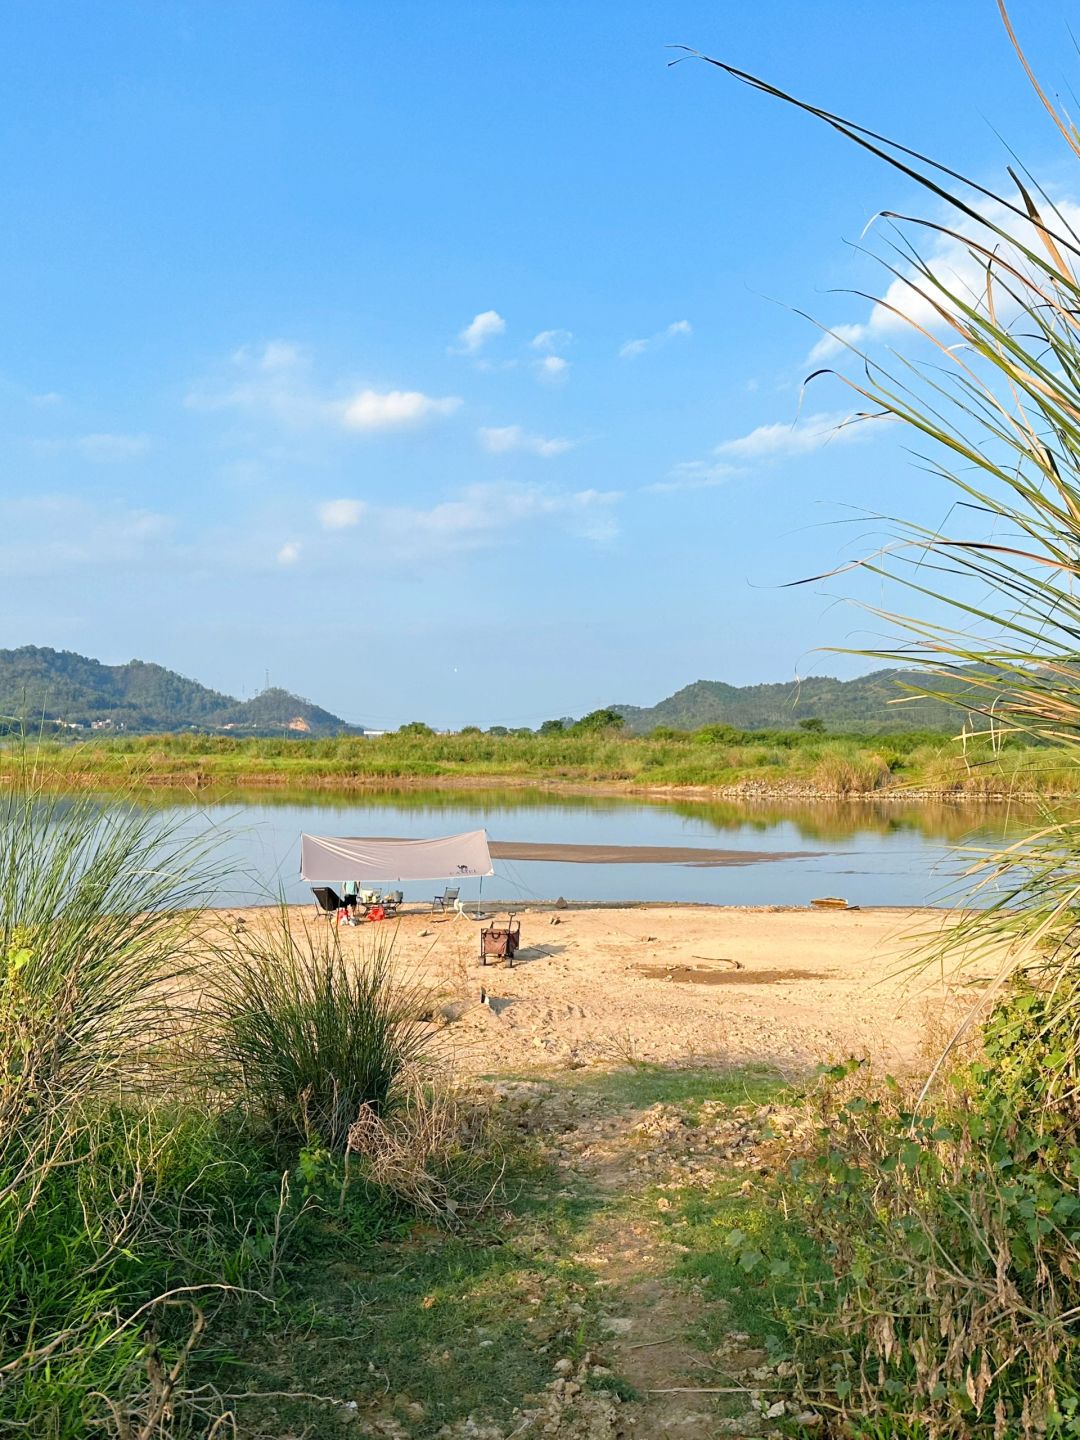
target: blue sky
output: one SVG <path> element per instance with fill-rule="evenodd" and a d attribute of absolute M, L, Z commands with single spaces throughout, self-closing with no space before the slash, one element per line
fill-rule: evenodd
<path fill-rule="evenodd" d="M 831 291 L 885 282 L 851 246 L 877 209 L 914 203 L 910 187 L 827 131 L 697 63 L 668 67 L 673 42 L 718 55 L 998 183 L 1007 159 L 1000 136 L 1067 198 L 1063 150 L 1024 84 L 989 0 L 893 5 L 775 0 L 765 5 L 489 0 L 463 4 L 310 0 L 184 4 L 15 0 L 0 13 L 0 151 L 7 222 L 0 233 L 0 560 L 5 579 L 0 645 L 47 644 L 115 661 L 150 658 L 232 693 L 251 695 L 269 677 L 360 723 L 526 724 L 616 701 L 646 704 L 699 677 L 746 683 L 865 668 L 816 648 L 869 642 L 867 623 L 832 590 L 780 588 L 856 554 L 873 527 L 838 525 L 856 507 L 940 520 L 950 497 L 911 465 L 896 426 L 831 433 L 850 405 L 839 383 L 817 382 L 799 403 L 817 333 L 795 310 L 875 330 L 868 303 Z M 1050 88 L 1063 88 L 1075 67 L 1063 4 L 1015 4 L 1013 17 Z"/>

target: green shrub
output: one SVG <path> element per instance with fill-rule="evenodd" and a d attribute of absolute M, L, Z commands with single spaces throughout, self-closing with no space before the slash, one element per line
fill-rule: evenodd
<path fill-rule="evenodd" d="M 1080 1435 L 1080 1331 L 1074 1318 L 1080 1303 L 1080 1109 L 1076 1100 L 1080 1071 L 1073 1016 L 1080 980 L 1070 976 L 1054 997 L 1024 985 L 994 1012 L 983 1032 L 983 1055 L 957 1068 L 928 1104 L 892 1081 L 875 1087 L 850 1064 L 830 1072 L 815 1098 L 820 1140 L 808 1158 L 795 1164 L 788 1198 L 832 1267 L 836 1286 L 812 1288 L 797 1310 L 804 1394 L 838 1414 L 838 1434 L 875 1436 L 886 1433 L 936 1440 Z"/>
<path fill-rule="evenodd" d="M 200 1065 L 224 1095 L 236 1097 L 244 1110 L 261 1121 L 277 1143 L 293 1154 L 302 1145 L 321 1144 L 338 1153 L 346 1149 L 350 1130 L 365 1108 L 381 1117 L 394 1107 L 409 1068 L 420 1058 L 433 1033 L 429 1000 L 396 979 L 391 961 L 392 939 L 377 934 L 362 957 L 352 962 L 343 955 L 337 933 L 324 926 L 316 932 L 293 928 L 285 907 L 276 926 L 256 932 L 245 931 L 218 949 L 208 973 L 196 1026 Z"/>

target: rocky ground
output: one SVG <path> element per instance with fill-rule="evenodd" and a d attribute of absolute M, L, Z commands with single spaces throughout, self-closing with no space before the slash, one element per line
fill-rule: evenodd
<path fill-rule="evenodd" d="M 614 1099 L 609 1088 L 544 1080 L 493 1083 L 489 1094 L 509 1124 L 542 1145 L 556 1168 L 557 1184 L 595 1197 L 595 1210 L 578 1235 L 572 1260 L 591 1274 L 595 1307 L 571 1303 L 565 1328 L 548 1346 L 551 1379 L 502 1423 L 474 1413 L 438 1430 L 439 1440 L 516 1440 L 520 1437 L 556 1437 L 560 1440 L 714 1440 L 718 1436 L 759 1437 L 791 1433 L 794 1420 L 811 1436 L 821 1420 L 791 1400 L 790 1366 L 773 1356 L 733 1320 L 726 1325 L 727 1302 L 675 1273 L 685 1249 L 670 1218 L 687 1192 L 733 1182 L 748 1192 L 776 1166 L 791 1136 L 805 1123 L 798 1108 L 777 1104 L 733 1104 L 727 1099 L 639 1104 L 633 1094 Z M 395 1414 L 360 1415 L 360 1433 L 389 1440 L 406 1440 L 414 1433 L 399 1406 Z M 587 1341 L 575 1329 L 575 1311 Z"/>

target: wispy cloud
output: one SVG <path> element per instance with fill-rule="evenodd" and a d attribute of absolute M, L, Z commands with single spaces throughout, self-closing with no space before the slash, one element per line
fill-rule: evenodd
<path fill-rule="evenodd" d="M 490 454 L 501 454 L 522 450 L 548 459 L 573 449 L 578 442 L 573 440 L 560 438 L 549 438 L 530 433 L 517 424 L 503 427 L 481 427 L 477 432 L 479 442 Z"/>
<path fill-rule="evenodd" d="M 530 342 L 531 348 L 544 352 L 550 353 L 565 349 L 573 342 L 573 333 L 564 329 L 549 329 L 539 332 Z"/>
<path fill-rule="evenodd" d="M 475 315 L 471 322 L 458 334 L 458 353 L 476 354 L 491 340 L 505 333 L 506 321 L 494 308 Z"/>
<path fill-rule="evenodd" d="M 663 329 L 648 337 L 629 340 L 620 347 L 618 354 L 621 359 L 635 359 L 647 351 L 659 348 L 678 336 L 688 335 L 692 333 L 692 326 L 686 319 L 673 322 Z"/>
<path fill-rule="evenodd" d="M 779 422 L 761 425 L 745 434 L 716 444 L 707 457 L 682 462 L 674 466 L 662 480 L 644 487 L 647 492 L 661 493 L 710 488 L 725 484 L 755 467 L 809 454 L 831 444 L 844 444 L 866 438 L 869 433 L 870 420 L 857 420 L 845 412 L 818 412 L 803 416 L 793 423 Z"/>
<path fill-rule="evenodd" d="M 804 416 L 794 423 L 779 422 L 760 426 L 740 437 L 722 442 L 713 449 L 713 456 L 735 461 L 752 462 L 810 453 L 830 443 L 843 443 L 866 437 L 866 425 L 852 420 L 851 415 L 840 412 L 819 412 Z"/>
<path fill-rule="evenodd" d="M 565 382 L 569 376 L 570 362 L 558 355 L 549 354 L 537 363 L 536 369 L 538 377 L 544 384 L 560 384 Z"/>
<path fill-rule="evenodd" d="M 79 568 L 133 566 L 155 562 L 173 524 L 165 514 L 118 504 L 96 505 L 78 496 L 64 494 L 0 501 L 0 565 L 7 574 L 52 574 Z"/>
<path fill-rule="evenodd" d="M 673 467 L 664 480 L 643 487 L 648 493 L 665 493 L 712 488 L 728 483 L 731 478 L 741 473 L 740 467 L 722 462 L 703 460 L 681 462 Z"/>
<path fill-rule="evenodd" d="M 361 526 L 372 563 L 396 564 L 407 560 L 411 565 L 421 555 L 464 553 L 503 544 L 539 521 L 549 521 L 575 538 L 598 544 L 608 543 L 619 534 L 615 511 L 622 492 L 589 490 L 566 492 L 537 487 L 475 484 L 469 487 L 458 496 L 426 507 L 363 505 L 354 523 Z M 342 502 L 329 502 L 318 509 L 320 514 Z"/>
<path fill-rule="evenodd" d="M 417 391 L 395 391 L 381 392 L 366 388 L 346 404 L 342 417 L 346 428 L 358 430 L 379 430 L 413 426 L 433 418 L 452 415 L 462 404 L 460 397 L 451 396 L 436 398 Z"/>
<path fill-rule="evenodd" d="M 836 324 L 823 334 L 812 348 L 807 358 L 807 362 L 812 364 L 824 361 L 834 357 L 850 345 L 858 345 L 867 331 L 867 326 L 860 324 Z"/>
<path fill-rule="evenodd" d="M 112 433 L 92 433 L 80 437 L 74 442 L 77 449 L 88 458 L 104 462 L 134 459 L 147 453 L 151 447 L 150 438 L 144 435 L 132 435 Z"/>
<path fill-rule="evenodd" d="M 337 499 L 321 503 L 318 508 L 318 515 L 320 523 L 325 530 L 339 530 L 354 527 L 360 522 L 366 508 L 363 501 L 352 499 Z"/>
<path fill-rule="evenodd" d="M 279 565 L 288 567 L 296 564 L 300 557 L 301 547 L 299 543 L 294 541 L 289 541 L 282 545 L 277 552 L 276 558 Z"/>
<path fill-rule="evenodd" d="M 457 396 L 436 397 L 414 390 L 319 386 L 316 382 L 311 357 L 302 347 L 285 340 L 275 340 L 258 347 L 243 347 L 234 353 L 223 371 L 191 388 L 186 399 L 189 407 L 210 411 L 234 411 L 255 419 L 269 419 L 287 427 L 300 429 L 321 428 L 363 433 L 408 428 L 455 413 L 463 401 Z"/>
<path fill-rule="evenodd" d="M 146 454 L 153 447 L 150 438 L 145 435 L 100 432 L 71 437 L 63 437 L 44 439 L 34 442 L 36 449 L 45 453 L 73 453 L 98 463 L 113 463 L 134 460 Z"/>

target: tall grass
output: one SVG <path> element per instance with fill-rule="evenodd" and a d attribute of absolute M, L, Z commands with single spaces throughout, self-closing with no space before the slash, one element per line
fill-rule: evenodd
<path fill-rule="evenodd" d="M 952 930 L 945 950 L 992 952 L 1001 964 L 983 1037 L 988 1063 L 966 1068 L 943 1056 L 937 1074 L 954 1085 L 891 1100 L 888 1094 L 855 1095 L 829 1117 L 800 1205 L 835 1264 L 837 1283 L 822 1299 L 816 1341 L 827 1348 L 819 1393 L 833 1434 L 924 1438 L 1079 1434 L 1080 1116 L 1076 1106 L 1080 996 L 1080 824 L 1047 806 L 1042 830 L 987 859 L 998 899 Z M 907 341 L 887 355 L 835 335 L 855 364 L 837 375 L 855 396 L 856 421 L 895 420 L 905 428 L 955 501 L 941 530 L 892 519 L 885 543 L 852 568 L 902 589 L 914 612 L 874 610 L 896 640 L 868 654 L 921 667 L 922 692 L 955 704 L 958 683 L 988 757 L 963 785 L 1071 792 L 1080 766 L 1080 234 L 1046 187 L 1010 168 L 1011 189 L 1004 193 L 722 62 L 709 60 L 735 78 L 810 115 L 922 188 L 931 213 L 884 216 L 893 225 L 887 295 L 876 303 Z M 999 0 L 1001 15 L 1025 71 L 1073 162 L 1080 158 L 1080 132 L 1038 85 Z M 810 1366 L 822 1356 L 810 1346 L 801 1357 Z M 1003 742 L 1036 747 L 1002 752 Z"/>
<path fill-rule="evenodd" d="M 215 945 L 196 1026 L 200 1069 L 215 1079 L 218 1089 L 265 1125 L 276 1141 L 292 1148 L 314 1142 L 343 1153 L 351 1130 L 364 1110 L 383 1117 L 408 1093 L 402 1082 L 432 1040 L 431 1005 L 418 990 L 395 974 L 392 960 L 393 934 L 367 935 L 368 948 L 357 960 L 344 956 L 336 927 L 296 925 L 283 905 L 274 925 Z"/>
<path fill-rule="evenodd" d="M 350 1201 L 352 1177 L 343 1153 L 291 1186 L 287 1172 L 313 1162 L 300 1149 L 318 1137 L 362 1161 L 363 1215 L 354 1233 L 371 1234 L 389 1189 L 429 1214 L 449 1212 L 447 1158 L 462 1127 L 452 1102 L 431 1107 L 414 1071 L 427 1032 L 414 1000 L 393 982 L 385 947 L 357 966 L 346 966 L 331 935 L 312 942 L 292 932 L 284 915 L 278 929 L 214 949 L 216 931 L 201 902 L 219 878 L 211 846 L 125 800 L 44 794 L 26 769 L 19 788 L 0 795 L 0 1432 L 61 1440 L 131 1440 L 232 1433 L 232 1403 L 203 1341 L 242 1310 L 260 1306 L 282 1273 L 287 1241 L 315 1236 L 322 1186 L 332 1181 L 337 1211 Z M 209 1001 L 200 1016 L 199 1050 L 182 1043 L 203 976 Z M 349 1132 L 366 1115 L 365 1135 Z"/>
<path fill-rule="evenodd" d="M 954 736 L 914 732 L 873 736 L 780 731 L 744 732 L 709 725 L 696 732 L 665 731 L 646 735 L 435 735 L 313 741 L 222 740 L 212 737 L 133 737 L 80 746 L 41 744 L 34 752 L 40 778 L 54 790 L 137 788 L 145 793 L 207 790 L 314 790 L 345 793 L 363 789 L 508 783 L 553 787 L 702 787 L 832 795 L 933 790 L 960 796 L 1010 792 L 1008 778 L 1022 779 L 1026 793 L 1072 795 L 1080 792 L 1080 768 L 1055 765 L 1049 746 L 1026 743 L 1020 735 Z M 6 782 L 5 755 L 0 750 L 0 786 Z"/>
<path fill-rule="evenodd" d="M 208 1174 L 238 1173 L 199 1124 L 164 1107 L 145 1090 L 149 1059 L 169 1028 L 169 987 L 188 967 L 192 912 L 214 871 L 205 846 L 129 806 L 103 808 L 88 796 L 64 799 L 39 792 L 28 774 L 19 789 L 0 796 L 0 1415 L 0 1425 L 55 1438 L 80 1435 L 120 1391 L 137 1411 L 146 1324 L 156 1312 L 163 1324 L 162 1347 L 167 1355 L 176 1311 L 159 1297 L 181 1285 L 185 1294 L 219 1292 L 228 1246 L 201 1183 Z M 197 1220 L 213 1242 L 212 1263 L 198 1263 L 182 1227 Z M 243 1247 L 243 1236 L 232 1235 L 232 1254 Z"/>

